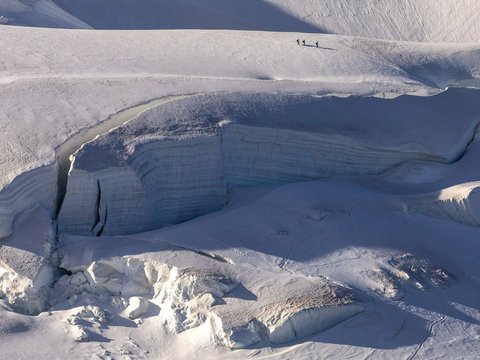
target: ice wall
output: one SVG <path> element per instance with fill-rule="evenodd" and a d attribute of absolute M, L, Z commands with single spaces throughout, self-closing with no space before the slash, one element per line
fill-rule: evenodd
<path fill-rule="evenodd" d="M 283 183 L 337 176 L 359 175 L 366 174 L 378 174 L 408 160 L 447 161 L 449 158 L 438 155 L 391 148 L 374 148 L 351 137 L 333 134 L 312 133 L 304 131 L 247 126 L 234 124 L 223 128 L 221 132 L 225 179 L 228 186 L 252 186 L 262 184 Z"/>
<path fill-rule="evenodd" d="M 109 235 L 135 233 L 185 221 L 220 208 L 226 203 L 228 191 L 230 187 L 283 183 L 338 176 L 363 175 L 378 175 L 404 162 L 415 161 L 450 163 L 459 158 L 473 138 L 480 116 L 479 92 L 474 90 L 451 89 L 434 97 L 403 96 L 396 99 L 315 97 L 303 95 L 215 94 L 183 99 L 151 109 L 123 126 L 84 145 L 76 154 L 70 171 L 65 199 L 59 217 L 59 229 L 65 232 L 86 235 Z M 433 128 L 436 136 L 431 136 Z"/>
<path fill-rule="evenodd" d="M 67 196 L 65 198 L 60 218 L 61 228 L 64 232 L 88 235 L 135 233 L 155 228 L 163 224 L 175 223 L 220 209 L 227 199 L 223 175 L 219 137 L 203 136 L 182 141 L 157 141 L 146 144 L 133 154 L 128 165 L 121 167 L 112 167 L 94 172 L 90 172 L 73 167 L 69 177 Z"/>

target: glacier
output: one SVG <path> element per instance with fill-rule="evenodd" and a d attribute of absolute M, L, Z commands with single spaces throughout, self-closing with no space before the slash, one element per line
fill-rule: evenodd
<path fill-rule="evenodd" d="M 469 358 L 477 356 L 480 337 L 479 188 L 480 122 L 479 9 L 478 1 L 423 0 L 307 0 L 300 2 L 285 0 L 162 0 L 0 0 L 0 129 L 0 353 L 7 358 L 191 359 L 402 358 Z"/>

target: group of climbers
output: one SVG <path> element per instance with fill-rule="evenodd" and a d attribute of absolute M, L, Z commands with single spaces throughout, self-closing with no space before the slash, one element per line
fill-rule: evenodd
<path fill-rule="evenodd" d="M 302 44 L 303 46 L 307 46 L 306 41 L 304 40 L 302 40 Z M 300 39 L 297 39 L 297 45 L 300 45 Z M 318 40 L 315 44 L 318 49 L 319 45 Z"/>

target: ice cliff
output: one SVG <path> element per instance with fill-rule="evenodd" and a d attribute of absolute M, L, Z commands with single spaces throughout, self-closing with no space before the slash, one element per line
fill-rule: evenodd
<path fill-rule="evenodd" d="M 85 144 L 73 155 L 66 192 L 59 216 L 59 229 L 63 232 L 86 235 L 109 235 L 135 233 L 181 222 L 221 208 L 227 201 L 229 188 L 269 184 L 275 184 L 337 176 L 380 174 L 407 161 L 450 163 L 459 158 L 473 139 L 480 117 L 480 92 L 469 89 L 451 89 L 432 97 L 401 96 L 390 100 L 376 98 L 354 97 L 345 98 L 298 95 L 239 93 L 200 95 L 175 101 L 149 109 L 126 124 L 110 131 Z"/>

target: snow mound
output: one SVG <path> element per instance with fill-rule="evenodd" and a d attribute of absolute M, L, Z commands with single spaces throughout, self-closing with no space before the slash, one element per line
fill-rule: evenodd
<path fill-rule="evenodd" d="M 217 341 L 231 348 L 244 348 L 263 340 L 273 343 L 287 343 L 323 331 L 363 311 L 364 306 L 354 301 L 353 293 L 349 290 L 322 277 L 314 278 L 305 278 L 293 276 L 279 276 L 275 282 L 269 281 L 262 282 L 262 292 L 275 294 L 275 301 L 268 297 L 259 296 L 254 304 L 248 305 L 243 301 L 236 299 L 226 299 L 227 307 L 218 306 L 213 309 L 214 316 L 212 325 Z"/>
<path fill-rule="evenodd" d="M 62 232 L 85 235 L 111 235 L 135 233 L 185 221 L 219 209 L 226 203 L 228 190 L 237 187 L 284 183 L 329 177 L 359 175 L 378 175 L 407 161 L 420 161 L 436 163 L 449 163 L 457 159 L 464 151 L 473 137 L 479 120 L 480 104 L 477 90 L 449 89 L 439 95 L 428 97 L 401 96 L 391 100 L 355 97 L 344 98 L 291 95 L 242 94 L 221 94 L 196 96 L 166 104 L 148 110 L 124 125 L 83 145 L 73 156 L 65 197 L 59 216 L 59 227 Z M 432 123 L 439 129 L 437 136 L 430 136 Z"/>
<path fill-rule="evenodd" d="M 472 182 L 453 186 L 434 193 L 418 197 L 408 205 L 408 210 L 421 212 L 430 215 L 448 218 L 461 223 L 472 226 L 480 226 L 480 182 Z"/>
<path fill-rule="evenodd" d="M 20 315 L 12 312 L 6 311 L 0 311 L 0 336 L 8 335 L 18 333 L 26 332 L 30 330 L 36 326 L 35 320 L 30 317 Z"/>
<path fill-rule="evenodd" d="M 93 334 L 100 334 L 102 329 L 111 318 L 111 314 L 97 306 L 89 305 L 80 307 L 79 309 L 73 309 L 71 315 L 66 320 L 68 327 L 69 334 L 75 341 L 80 342 L 89 341 Z"/>
<path fill-rule="evenodd" d="M 307 308 L 301 307 L 294 313 L 287 317 L 287 319 L 277 327 L 273 328 L 269 335 L 269 340 L 273 343 L 284 343 L 294 341 L 312 335 L 329 328 L 356 315 L 364 310 L 364 307 L 359 305 L 345 305 L 333 307 L 319 307 Z"/>

